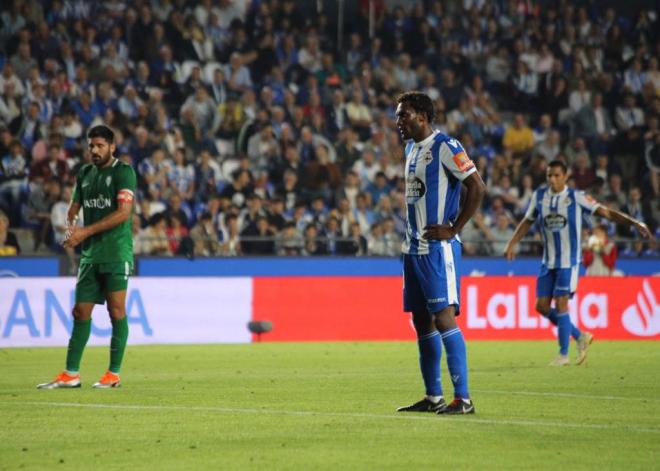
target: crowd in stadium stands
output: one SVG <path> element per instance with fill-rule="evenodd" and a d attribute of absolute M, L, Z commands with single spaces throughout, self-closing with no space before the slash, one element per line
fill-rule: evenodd
<path fill-rule="evenodd" d="M 90 161 L 85 138 L 88 127 L 105 122 L 117 132 L 117 156 L 137 169 L 139 191 L 134 223 L 136 255 L 398 255 L 405 228 L 403 144 L 394 124 L 395 98 L 401 91 L 419 89 L 433 98 L 437 112 L 434 127 L 460 139 L 489 187 L 486 203 L 462 233 L 466 254 L 500 255 L 535 188 L 543 183 L 547 162 L 562 158 L 571 170 L 570 184 L 656 228 L 660 219 L 660 38 L 657 11 L 642 8 L 632 16 L 625 6 L 605 7 L 596 2 L 517 0 L 373 1 L 374 34 L 369 36 L 369 0 L 344 2 L 343 36 L 337 37 L 337 2 L 280 0 L 6 0 L 0 8 L 0 256 L 21 252 L 13 231 L 33 235 L 23 240 L 23 253 L 62 251 L 67 206 L 79 166 Z M 610 240 L 619 240 L 619 256 L 657 256 L 657 245 L 638 242 L 635 233 L 610 224 L 604 226 Z M 537 254 L 540 247 L 531 243 L 522 252 Z"/>

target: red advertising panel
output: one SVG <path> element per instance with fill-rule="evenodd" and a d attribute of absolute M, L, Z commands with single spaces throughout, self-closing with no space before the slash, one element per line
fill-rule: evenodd
<path fill-rule="evenodd" d="M 263 338 L 272 341 L 305 341 L 402 340 L 415 338 L 409 316 L 402 312 L 402 279 L 397 277 L 254 277 L 253 319 L 274 321 L 274 330 Z M 660 277 L 595 278 L 584 277 L 579 280 L 578 292 L 570 304 L 570 313 L 573 320 L 580 328 L 593 332 L 598 339 L 645 339 L 660 340 Z M 555 329 L 534 311 L 536 278 L 532 277 L 464 277 L 461 281 L 461 314 L 459 322 L 468 340 L 520 340 L 551 339 L 555 337 Z"/>
<path fill-rule="evenodd" d="M 583 277 L 579 280 L 578 291 L 569 304 L 569 310 L 572 320 L 578 327 L 593 332 L 597 338 L 614 340 L 627 339 L 660 339 L 660 277 Z M 551 329 L 547 320 L 539 316 L 534 310 L 536 277 L 464 277 L 461 282 L 462 314 L 458 320 L 468 339 L 491 340 L 514 340 L 549 339 L 555 337 L 555 329 Z"/>
<path fill-rule="evenodd" d="M 253 320 L 269 320 L 273 322 L 273 331 L 262 338 L 266 341 L 321 341 L 400 340 L 414 339 L 415 335 L 408 315 L 402 312 L 402 277 L 353 277 L 254 277 L 253 302 Z"/>

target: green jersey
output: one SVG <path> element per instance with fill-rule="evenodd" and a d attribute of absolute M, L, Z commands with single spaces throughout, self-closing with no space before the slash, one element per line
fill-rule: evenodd
<path fill-rule="evenodd" d="M 131 199 L 136 189 L 136 174 L 131 166 L 118 160 L 114 159 L 112 164 L 106 168 L 100 169 L 94 164 L 87 164 L 82 166 L 77 177 L 72 200 L 82 206 L 85 226 L 92 225 L 119 208 L 118 197 L 121 191 L 123 195 L 129 194 Z M 81 264 L 125 262 L 133 263 L 132 218 L 106 231 L 95 234 L 83 241 L 81 245 Z"/>

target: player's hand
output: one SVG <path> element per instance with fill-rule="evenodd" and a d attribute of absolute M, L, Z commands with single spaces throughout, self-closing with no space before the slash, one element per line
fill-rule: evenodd
<path fill-rule="evenodd" d="M 71 248 L 75 247 L 88 237 L 88 233 L 84 227 L 73 226 L 69 230 L 66 238 L 62 244 L 65 248 Z"/>
<path fill-rule="evenodd" d="M 515 257 L 514 249 L 514 245 L 510 243 L 508 243 L 504 251 L 504 256 L 508 259 L 506 260 L 512 261 Z"/>
<path fill-rule="evenodd" d="M 447 240 L 451 239 L 456 236 L 457 232 L 455 227 L 449 225 L 441 224 L 433 224 L 425 227 L 424 228 L 423 238 L 427 240 L 439 240 L 437 241 Z"/>
<path fill-rule="evenodd" d="M 635 223 L 635 227 L 637 230 L 642 236 L 643 237 L 647 239 L 651 239 L 652 235 L 648 227 L 645 223 L 638 221 Z"/>

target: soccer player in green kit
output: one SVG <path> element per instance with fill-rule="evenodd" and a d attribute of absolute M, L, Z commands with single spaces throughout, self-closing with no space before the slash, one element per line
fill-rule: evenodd
<path fill-rule="evenodd" d="M 131 223 L 136 185 L 136 176 L 132 167 L 113 157 L 115 148 L 113 131 L 108 126 L 100 125 L 90 129 L 87 138 L 93 164 L 83 165 L 78 174 L 67 220 L 69 228 L 68 236 L 62 244 L 66 247 L 74 247 L 81 244 L 81 257 L 76 288 L 73 312 L 73 328 L 69 342 L 65 369 L 51 382 L 37 385 L 41 389 L 76 388 L 81 386 L 79 370 L 83 352 L 91 332 L 91 315 L 95 304 L 107 304 L 112 326 L 112 335 L 110 345 L 110 364 L 108 370 L 93 388 L 112 388 L 120 385 L 119 373 L 128 337 L 128 326 L 125 307 L 127 285 L 133 266 L 133 249 Z M 81 206 L 83 210 L 84 227 L 77 227 L 75 223 Z"/>

